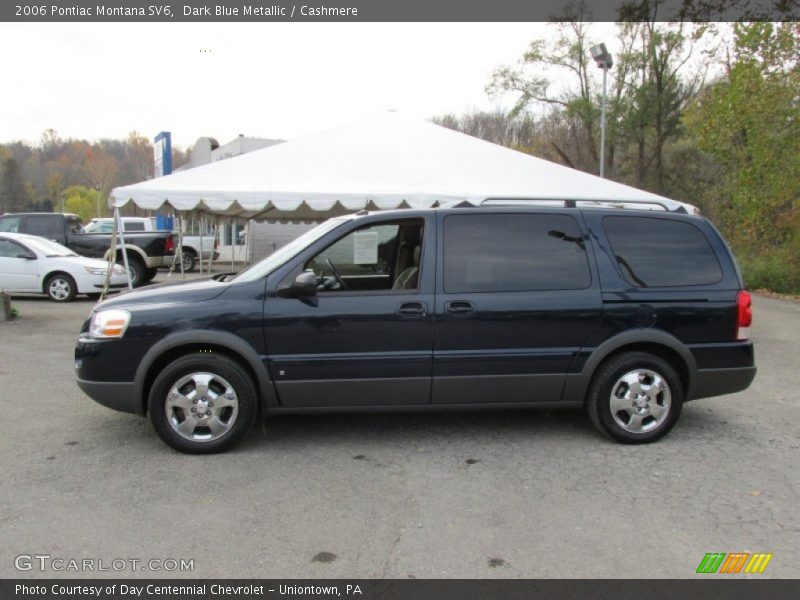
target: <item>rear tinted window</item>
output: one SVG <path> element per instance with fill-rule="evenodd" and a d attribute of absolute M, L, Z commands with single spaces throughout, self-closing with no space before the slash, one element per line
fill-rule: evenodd
<path fill-rule="evenodd" d="M 659 287 L 713 284 L 722 280 L 722 272 L 714 252 L 704 234 L 695 226 L 687 222 L 665 219 L 620 216 L 603 218 L 603 225 L 620 270 L 629 282 L 638 287 Z"/>
<path fill-rule="evenodd" d="M 33 235 L 40 235 L 42 236 L 59 234 L 60 226 L 62 222 L 60 216 L 52 215 L 32 215 L 26 217 L 26 233 Z"/>
<path fill-rule="evenodd" d="M 470 214 L 446 216 L 444 223 L 444 288 L 447 293 L 583 289 L 589 286 L 591 279 L 584 241 L 575 218 L 565 215 L 527 214 Z"/>

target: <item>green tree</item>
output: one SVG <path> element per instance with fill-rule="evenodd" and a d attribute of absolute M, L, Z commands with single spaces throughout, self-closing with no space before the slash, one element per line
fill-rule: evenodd
<path fill-rule="evenodd" d="M 800 293 L 800 109 L 798 105 L 798 91 L 800 87 L 800 23 L 752 23 L 735 25 L 733 56 L 728 62 L 725 76 L 705 89 L 684 115 L 686 126 L 696 139 L 698 147 L 718 164 L 721 172 L 716 186 L 710 190 L 708 203 L 715 203 L 723 229 L 737 250 L 748 286 Z"/>
<path fill-rule="evenodd" d="M 63 192 L 65 197 L 64 208 L 65 212 L 77 214 L 83 223 L 88 223 L 95 214 L 96 208 L 96 190 L 84 186 L 76 185 L 68 188 Z"/>
<path fill-rule="evenodd" d="M 589 51 L 591 45 L 589 24 L 581 20 L 582 11 L 570 20 L 553 25 L 555 35 L 551 40 L 537 39 L 532 41 L 527 51 L 517 65 L 500 67 L 494 72 L 486 90 L 491 97 L 509 94 L 515 98 L 512 117 L 536 105 L 545 110 L 547 117 L 555 113 L 562 126 L 563 135 L 551 139 L 550 144 L 563 162 L 572 167 L 588 171 L 596 171 L 599 155 L 597 129 L 598 125 L 598 107 L 594 100 L 597 88 L 597 83 Z"/>
<path fill-rule="evenodd" d="M 62 175 L 57 172 L 50 172 L 46 179 L 46 184 L 48 197 L 53 205 L 62 208 L 63 197 L 62 192 L 64 188 L 64 183 Z"/>
<path fill-rule="evenodd" d="M 706 89 L 686 113 L 684 121 L 696 138 L 699 148 L 710 155 L 723 166 L 726 172 L 721 191 L 726 204 L 726 228 L 735 234 L 737 241 L 753 249 L 765 250 L 790 244 L 800 252 L 800 223 L 800 117 L 797 94 L 800 89 L 800 23 L 753 23 L 734 26 L 735 41 L 733 61 L 729 64 L 726 76 Z"/>

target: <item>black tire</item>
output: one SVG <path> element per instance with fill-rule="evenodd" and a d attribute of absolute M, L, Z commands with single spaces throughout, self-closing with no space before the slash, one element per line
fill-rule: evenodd
<path fill-rule="evenodd" d="M 677 422 L 684 399 L 683 385 L 674 367 L 662 358 L 645 352 L 626 352 L 610 358 L 598 368 L 588 392 L 586 406 L 589 417 L 597 429 L 622 443 L 633 444 L 653 442 L 667 434 Z M 615 407 L 622 410 L 612 411 L 612 393 Z M 644 390 L 650 391 L 656 396 L 653 400 Z M 629 386 L 625 378 L 634 382 Z M 638 379 L 639 389 L 635 387 Z M 626 423 L 627 415 L 631 419 Z"/>
<path fill-rule="evenodd" d="M 197 255 L 191 250 L 184 248 L 183 251 L 183 268 L 184 272 L 192 272 L 196 268 L 197 260 Z"/>
<path fill-rule="evenodd" d="M 131 283 L 133 288 L 139 287 L 145 283 L 145 273 L 146 269 L 141 260 L 133 258 L 129 253 L 128 258 L 129 271 L 131 276 Z M 117 263 L 124 267 L 124 262 L 121 256 L 117 261 Z"/>
<path fill-rule="evenodd" d="M 73 278 L 69 275 L 65 273 L 55 273 L 48 276 L 44 285 L 43 290 L 50 300 L 57 302 L 68 302 L 73 301 L 77 293 L 77 287 Z"/>
<path fill-rule="evenodd" d="M 145 270 L 142 282 L 143 285 L 149 283 L 157 276 L 158 272 L 158 268 L 149 268 Z"/>
<path fill-rule="evenodd" d="M 257 413 L 257 397 L 254 384 L 247 372 L 235 361 L 223 355 L 208 353 L 195 353 L 177 359 L 162 370 L 155 379 L 148 400 L 149 417 L 156 431 L 163 441 L 175 450 L 190 454 L 205 454 L 221 452 L 229 449 L 241 441 L 252 427 Z M 203 398 L 216 402 L 221 397 L 230 398 L 228 394 L 220 393 L 227 384 L 232 388 L 237 412 L 224 423 L 225 413 L 229 408 L 214 407 L 211 401 L 199 410 L 214 408 L 213 417 L 199 421 L 177 406 L 167 407 L 168 402 L 173 399 L 171 392 L 175 385 L 188 378 L 189 382 L 177 389 L 184 390 L 178 397 L 194 401 L 193 405 L 187 404 L 193 412 L 204 403 Z M 213 380 L 208 385 L 210 392 L 200 398 L 201 402 L 197 403 L 198 388 L 191 389 L 194 383 L 193 377 L 211 373 Z M 216 419 L 226 430 L 214 439 L 195 439 L 203 435 L 214 436 L 214 432 L 203 424 Z M 187 415 L 191 416 L 189 439 L 177 431 Z"/>

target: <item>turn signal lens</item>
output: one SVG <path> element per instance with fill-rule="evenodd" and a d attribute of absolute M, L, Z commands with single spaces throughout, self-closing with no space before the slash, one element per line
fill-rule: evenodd
<path fill-rule="evenodd" d="M 100 311 L 94 314 L 91 321 L 89 331 L 91 337 L 100 339 L 117 338 L 121 338 L 124 334 L 130 321 L 131 316 L 129 312 L 121 309 L 109 309 L 111 310 Z"/>
<path fill-rule="evenodd" d="M 752 321 L 752 313 L 751 296 L 749 292 L 743 290 L 738 292 L 737 297 L 737 340 L 747 340 L 749 337 L 749 331 Z"/>

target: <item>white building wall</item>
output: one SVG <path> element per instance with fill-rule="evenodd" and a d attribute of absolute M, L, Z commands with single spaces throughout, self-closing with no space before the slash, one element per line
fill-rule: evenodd
<path fill-rule="evenodd" d="M 250 255 L 251 261 L 257 261 L 265 257 L 315 226 L 317 223 L 304 223 L 300 224 L 288 223 L 274 223 L 250 221 L 248 225 L 248 233 L 250 237 Z"/>

